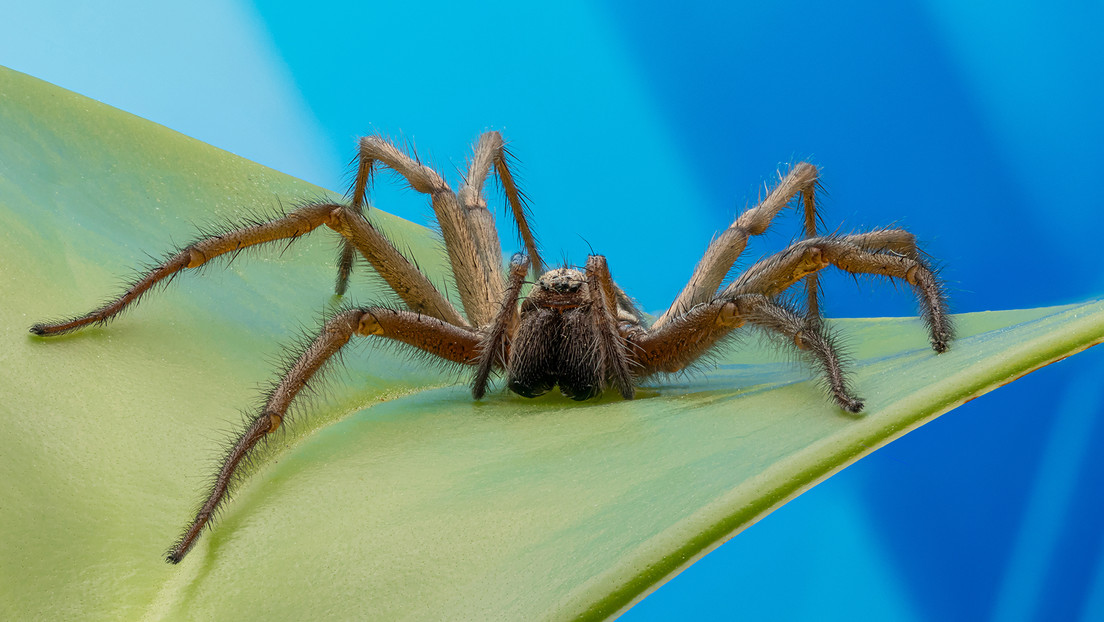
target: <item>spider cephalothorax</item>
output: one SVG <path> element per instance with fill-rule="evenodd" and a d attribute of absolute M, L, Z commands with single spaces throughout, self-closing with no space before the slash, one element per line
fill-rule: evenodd
<path fill-rule="evenodd" d="M 816 168 L 804 162 L 793 166 L 759 204 L 745 212 L 711 242 L 691 278 L 667 311 L 648 323 L 614 281 L 603 256 L 591 255 L 582 269 L 564 268 L 544 271 L 522 198 L 509 169 L 509 155 L 497 131 L 481 136 L 460 189 L 454 192 L 438 173 L 384 139 L 372 136 L 360 140 L 356 177 L 348 204 L 314 202 L 273 220 L 212 235 L 178 250 L 160 265 L 139 277 L 123 294 L 88 314 L 60 322 L 34 324 L 30 331 L 47 337 L 107 322 L 157 284 L 223 255 L 270 242 L 290 241 L 325 225 L 343 238 L 336 290 L 344 294 L 355 254 L 359 253 L 402 301 L 405 309 L 374 306 L 349 308 L 329 318 L 319 333 L 298 355 L 267 396 L 265 404 L 231 447 L 199 512 L 166 557 L 175 564 L 187 553 L 226 496 L 238 469 L 260 440 L 280 427 L 292 402 L 353 336 L 375 336 L 402 343 L 455 364 L 473 367 L 472 395 L 483 398 L 492 373 L 504 372 L 508 388 L 521 396 L 536 397 L 556 387 L 573 399 L 586 400 L 611 387 L 630 400 L 638 383 L 650 376 L 680 371 L 701 358 L 743 324 L 752 325 L 796 349 L 820 374 L 832 400 L 845 411 L 858 412 L 864 406 L 848 385 L 836 346 L 820 320 L 817 279 L 819 271 L 832 265 L 847 272 L 876 274 L 905 281 L 916 292 L 934 351 L 943 352 L 953 337 L 942 287 L 908 232 L 894 228 L 848 235 L 817 236 Z M 378 164 L 397 172 L 417 191 L 429 195 L 444 241 L 462 308 L 458 308 L 363 217 L 367 188 Z M 779 211 L 796 199 L 803 208 L 806 238 L 754 264 L 722 288 L 724 279 L 752 235 L 762 234 Z M 501 244 L 481 191 L 492 170 L 501 183 L 525 247 L 503 271 Z M 805 284 L 802 309 L 780 303 L 780 297 L 800 280 Z M 530 275 L 536 279 L 525 297 L 521 293 Z"/>

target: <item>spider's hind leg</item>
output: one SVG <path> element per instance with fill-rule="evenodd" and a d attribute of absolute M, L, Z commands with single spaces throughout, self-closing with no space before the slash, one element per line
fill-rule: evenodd
<path fill-rule="evenodd" d="M 458 194 L 461 203 L 473 222 L 483 220 L 486 224 L 477 224 L 474 236 L 482 240 L 481 245 L 491 253 L 488 261 L 496 261 L 501 254 L 494 225 L 482 194 L 482 189 L 489 174 L 493 170 L 505 195 L 513 216 L 534 276 L 539 277 L 545 269 L 543 260 L 540 255 L 536 239 L 528 222 L 528 209 L 525 195 L 518 186 L 511 169 L 512 157 L 501 134 L 496 131 L 488 131 L 481 135 L 474 148 L 468 171 Z M 488 229 L 485 233 L 478 229 Z"/>

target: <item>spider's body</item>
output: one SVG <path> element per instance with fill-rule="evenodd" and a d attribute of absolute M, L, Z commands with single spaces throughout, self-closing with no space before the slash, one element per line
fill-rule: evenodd
<path fill-rule="evenodd" d="M 815 195 L 817 170 L 802 162 L 780 176 L 779 182 L 758 205 L 747 211 L 712 241 L 689 281 L 669 309 L 649 325 L 635 309 L 629 297 L 615 284 L 603 255 L 591 255 L 582 269 L 562 268 L 545 271 L 526 216 L 523 196 L 513 180 L 504 143 L 496 131 L 481 136 L 459 191 L 455 191 L 433 170 L 380 137 L 362 138 L 350 204 L 318 203 L 303 206 L 277 219 L 210 236 L 187 246 L 141 277 L 119 297 L 85 315 L 62 322 L 35 324 L 30 331 L 41 336 L 60 334 L 110 320 L 154 286 L 216 257 L 265 243 L 292 240 L 324 226 L 343 236 L 336 290 L 344 294 L 355 254 L 359 253 L 403 302 L 405 308 L 370 307 L 350 308 L 331 317 L 311 344 L 304 348 L 270 392 L 263 407 L 229 450 L 205 502 L 167 557 L 175 564 L 186 554 L 225 498 L 241 464 L 260 440 L 280 427 L 294 398 L 354 336 L 387 338 L 473 370 L 472 393 L 476 399 L 483 397 L 493 372 L 505 373 L 507 388 L 520 395 L 534 398 L 556 387 L 566 396 L 583 401 L 611 388 L 631 400 L 637 383 L 652 375 L 679 371 L 698 360 L 740 326 L 751 324 L 799 351 L 820 374 L 832 400 L 845 411 L 858 412 L 863 405 L 849 387 L 835 345 L 820 320 L 817 273 L 828 266 L 901 279 L 915 289 L 935 352 L 945 351 L 952 336 L 942 288 L 908 231 L 888 229 L 842 236 L 818 236 Z M 429 194 L 444 240 L 461 305 L 459 309 L 363 217 L 367 189 L 377 164 L 394 170 L 418 192 Z M 722 288 L 724 278 L 743 250 L 749 236 L 763 234 L 777 213 L 796 199 L 803 207 L 806 238 L 753 265 Z M 481 191 L 492 170 L 501 182 L 525 247 L 503 272 L 501 243 Z M 805 283 L 802 309 L 779 302 L 782 295 L 800 281 Z M 521 295 L 528 278 L 536 278 L 525 296 Z"/>
<path fill-rule="evenodd" d="M 593 313 L 585 273 L 574 269 L 562 268 L 547 272 L 539 279 L 521 308 L 518 326 L 511 341 L 523 345 L 511 350 L 507 360 L 508 386 L 511 391 L 525 397 L 538 397 L 558 385 L 563 395 L 582 401 L 597 396 L 606 382 L 605 370 L 600 361 L 594 361 L 595 326 L 591 319 Z"/>

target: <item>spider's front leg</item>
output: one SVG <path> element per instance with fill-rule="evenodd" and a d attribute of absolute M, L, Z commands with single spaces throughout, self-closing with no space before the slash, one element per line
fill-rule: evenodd
<path fill-rule="evenodd" d="M 177 564 L 192 547 L 203 529 L 226 498 L 237 477 L 240 466 L 261 439 L 281 426 L 294 399 L 353 336 L 380 336 L 404 343 L 454 363 L 469 364 L 475 359 L 480 337 L 472 330 L 456 326 L 432 317 L 412 312 L 378 307 L 345 310 L 328 321 L 317 338 L 301 353 L 270 392 L 262 410 L 235 442 L 225 457 L 206 500 L 198 511 L 195 518 L 167 554 L 167 561 Z"/>

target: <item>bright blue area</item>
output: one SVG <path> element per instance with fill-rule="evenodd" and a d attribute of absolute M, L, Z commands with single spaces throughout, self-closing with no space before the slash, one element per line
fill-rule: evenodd
<path fill-rule="evenodd" d="M 711 235 L 751 201 L 779 164 L 806 158 L 823 167 L 825 225 L 845 231 L 899 223 L 916 233 L 942 265 L 958 312 L 1076 302 L 1104 294 L 1097 239 L 1104 220 L 1098 197 L 1104 153 L 1103 7 L 1074 2 L 1045 8 L 993 1 L 729 3 L 684 8 L 651 0 L 555 3 L 336 3 L 320 6 L 205 0 L 198 5 L 75 7 L 68 3 L 23 3 L 4 14 L 13 25 L 0 40 L 0 61 L 324 185 L 338 188 L 356 136 L 376 131 L 415 140 L 421 155 L 455 180 L 472 140 L 484 129 L 500 129 L 511 141 L 549 258 L 581 263 L 590 247 L 608 256 L 616 278 L 651 311 L 664 308 L 682 285 Z M 625 619 L 1104 620 L 1104 467 L 1103 352 L 1087 352 L 978 399 L 854 465 L 712 553 L 628 612 Z M 830 316 L 911 315 L 910 296 L 883 283 L 829 278 L 825 303 Z M 423 223 L 430 215 L 423 198 L 382 181 L 373 197 L 377 206 Z M 781 247 L 800 230 L 792 216 L 752 246 L 751 258 Z"/>

